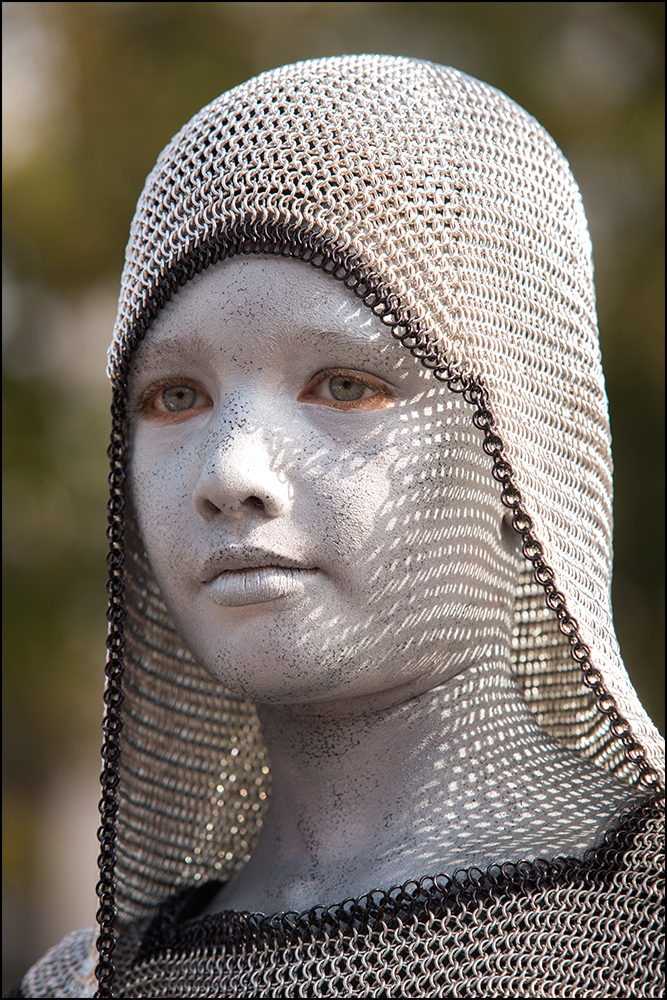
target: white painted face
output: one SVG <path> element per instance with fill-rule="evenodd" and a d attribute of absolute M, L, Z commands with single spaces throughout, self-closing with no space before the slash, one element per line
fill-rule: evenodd
<path fill-rule="evenodd" d="M 200 663 L 229 689 L 256 702 L 299 703 L 396 691 L 411 695 L 429 689 L 480 660 L 506 656 L 516 559 L 502 532 L 503 508 L 467 404 L 432 377 L 345 285 L 305 263 L 288 258 L 238 257 L 211 267 L 180 290 L 155 319 L 132 361 L 130 392 L 132 422 L 131 489 L 137 519 L 155 577 L 180 634 Z"/>

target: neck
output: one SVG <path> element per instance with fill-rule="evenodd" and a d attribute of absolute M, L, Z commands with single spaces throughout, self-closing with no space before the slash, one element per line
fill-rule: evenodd
<path fill-rule="evenodd" d="M 360 844 L 380 846 L 378 841 L 403 843 L 405 831 L 418 815 L 432 812 L 436 789 L 445 788 L 472 765 L 465 763 L 499 755 L 510 717 L 523 725 L 532 724 L 519 693 L 508 672 L 493 664 L 472 669 L 440 686 L 403 701 L 399 691 L 379 705 L 371 699 L 304 706 L 257 706 L 271 761 L 273 785 L 267 831 L 282 833 L 281 842 L 288 853 L 307 853 L 316 862 L 335 858 L 339 864 L 358 854 Z"/>
<path fill-rule="evenodd" d="M 505 664 L 488 662 L 475 666 L 438 687 L 408 698 L 398 690 L 377 698 L 294 706 L 257 705 L 271 763 L 272 783 L 271 802 L 257 847 L 245 869 L 225 890 L 222 906 L 239 909 L 298 909 L 401 882 L 431 870 L 445 870 L 443 855 L 450 855 L 456 868 L 469 848 L 471 818 L 470 793 L 474 793 L 480 823 L 494 806 L 494 785 L 482 792 L 469 782 L 472 776 L 497 771 L 493 761 L 508 756 L 506 740 L 514 742 L 517 731 L 539 733 Z"/>
<path fill-rule="evenodd" d="M 326 905 L 438 873 L 452 874 L 458 868 L 562 855 L 582 856 L 627 805 L 629 789 L 553 742 L 535 723 L 506 664 L 485 662 L 416 697 L 384 696 L 384 703 L 371 699 L 302 706 L 257 706 L 270 757 L 273 780 L 271 802 L 256 848 L 241 873 L 223 888 L 209 910 L 231 909 L 270 913 Z"/>

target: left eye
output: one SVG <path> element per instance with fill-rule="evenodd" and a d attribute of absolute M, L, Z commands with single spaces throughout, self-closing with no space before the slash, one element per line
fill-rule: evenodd
<path fill-rule="evenodd" d="M 197 394 L 193 388 L 186 386 L 170 387 L 158 395 L 166 410 L 170 412 L 182 412 L 193 408 L 196 402 Z"/>
<path fill-rule="evenodd" d="M 199 414 L 212 406 L 212 399 L 205 390 L 196 385 L 174 383 L 152 388 L 145 395 L 140 408 L 146 417 L 165 420 Z"/>
<path fill-rule="evenodd" d="M 301 401 L 315 400 L 333 406 L 340 403 L 344 409 L 354 408 L 375 409 L 391 405 L 395 400 L 395 396 L 390 387 L 378 379 L 371 376 L 355 377 L 356 373 L 337 370 L 319 374 L 308 384 L 299 397 Z"/>
<path fill-rule="evenodd" d="M 338 375 L 325 380 L 320 384 L 327 387 L 332 398 L 341 401 L 355 401 L 361 399 L 366 394 L 372 392 L 367 385 L 348 376 L 344 375 Z"/>

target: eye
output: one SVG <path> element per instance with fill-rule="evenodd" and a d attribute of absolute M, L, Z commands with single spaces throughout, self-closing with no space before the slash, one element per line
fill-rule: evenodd
<path fill-rule="evenodd" d="M 181 387 L 174 387 L 163 390 L 158 398 L 161 404 L 170 412 L 180 412 L 194 408 L 197 395 L 196 390 L 186 386 Z"/>
<path fill-rule="evenodd" d="M 172 421 L 198 415 L 213 406 L 210 395 L 198 385 L 185 382 L 173 382 L 150 387 L 144 395 L 140 408 L 142 413 L 150 418 L 168 420 Z"/>
<path fill-rule="evenodd" d="M 392 405 L 395 397 L 391 388 L 380 380 L 363 373 L 341 370 L 329 370 L 318 374 L 311 380 L 299 396 L 301 402 L 314 401 L 341 409 L 375 409 Z"/>
<path fill-rule="evenodd" d="M 319 387 L 324 396 L 329 395 L 335 400 L 346 402 L 355 401 L 366 397 L 371 391 L 367 385 L 347 375 L 336 375 L 327 380 L 323 380 Z"/>

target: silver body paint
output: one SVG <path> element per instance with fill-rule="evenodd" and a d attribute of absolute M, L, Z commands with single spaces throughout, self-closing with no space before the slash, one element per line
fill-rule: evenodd
<path fill-rule="evenodd" d="M 628 788 L 547 739 L 516 689 L 509 667 L 512 601 L 518 565 L 515 543 L 467 404 L 428 374 L 344 285 L 298 260 L 252 257 L 216 264 L 188 283 L 158 315 L 133 359 L 130 392 L 133 418 L 130 490 L 147 553 L 169 611 L 186 643 L 206 670 L 232 691 L 256 702 L 271 761 L 274 793 L 258 845 L 240 875 L 223 889 L 209 909 L 298 910 L 470 864 L 584 852 L 630 799 Z M 363 372 L 394 387 L 394 405 L 372 410 L 341 410 L 297 397 L 317 372 L 339 368 Z M 182 377 L 202 385 L 213 400 L 212 408 L 176 424 L 161 424 L 140 413 L 137 403 L 152 383 Z"/>

